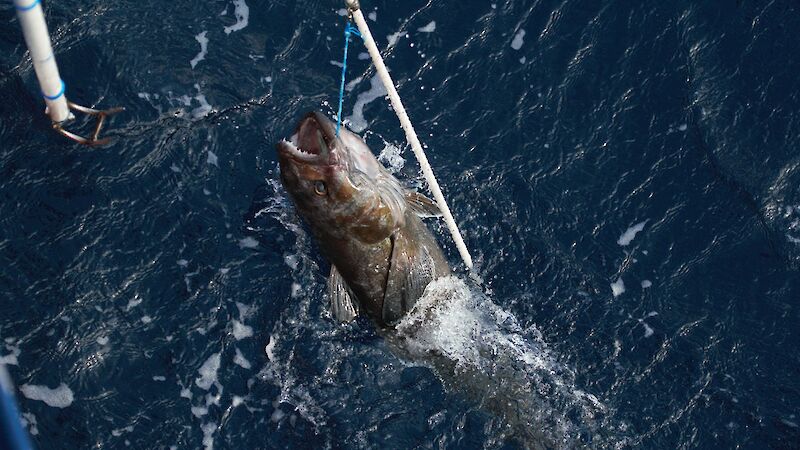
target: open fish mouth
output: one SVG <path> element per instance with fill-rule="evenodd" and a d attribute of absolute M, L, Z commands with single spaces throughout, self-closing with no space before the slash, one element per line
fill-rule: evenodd
<path fill-rule="evenodd" d="M 296 134 L 287 140 L 285 139 L 280 141 L 277 146 L 280 155 L 307 162 L 312 162 L 320 159 L 320 153 L 318 148 L 312 148 L 304 149 L 298 146 L 297 134 Z"/>
<path fill-rule="evenodd" d="M 322 163 L 327 162 L 332 154 L 331 148 L 336 137 L 330 129 L 330 121 L 322 115 L 318 113 L 310 113 L 299 123 L 295 133 L 291 138 L 282 140 L 277 145 L 279 154 L 297 160 L 305 162 L 313 162 Z"/>

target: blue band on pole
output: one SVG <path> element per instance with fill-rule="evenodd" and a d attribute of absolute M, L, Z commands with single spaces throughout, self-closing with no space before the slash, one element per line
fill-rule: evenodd
<path fill-rule="evenodd" d="M 41 0 L 33 0 L 35 1 L 31 4 L 27 6 L 22 6 L 18 5 L 15 1 L 15 6 L 16 10 L 21 11 L 21 12 L 28 11 L 40 4 Z"/>
<path fill-rule="evenodd" d="M 65 84 L 63 80 L 61 80 L 61 88 L 59 92 L 55 95 L 53 96 L 49 96 L 43 92 L 42 93 L 45 99 L 51 100 L 55 100 L 62 96 L 65 92 Z"/>
<path fill-rule="evenodd" d="M 344 31 L 345 39 L 344 56 L 342 66 L 342 72 L 340 85 L 339 98 L 337 117 L 336 135 L 338 138 L 340 129 L 345 84 L 346 68 L 350 35 L 354 34 L 359 37 L 363 38 L 356 28 L 348 21 Z"/>

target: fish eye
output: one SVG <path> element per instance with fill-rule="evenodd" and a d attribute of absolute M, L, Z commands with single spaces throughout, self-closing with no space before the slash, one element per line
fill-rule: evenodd
<path fill-rule="evenodd" d="M 326 186 L 324 182 L 320 180 L 316 180 L 314 184 L 314 189 L 317 195 L 326 195 L 327 191 Z"/>

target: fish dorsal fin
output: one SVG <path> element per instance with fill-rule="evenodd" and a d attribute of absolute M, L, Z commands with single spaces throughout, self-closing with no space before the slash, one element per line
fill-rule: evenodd
<path fill-rule="evenodd" d="M 351 322 L 358 314 L 358 308 L 355 302 L 352 292 L 334 265 L 332 265 L 327 284 L 328 295 L 330 299 L 331 312 L 336 319 L 341 322 Z"/>
<path fill-rule="evenodd" d="M 406 202 L 411 210 L 421 217 L 440 217 L 442 214 L 437 204 L 431 199 L 416 191 L 406 191 L 405 196 L 404 195 Z"/>
<path fill-rule="evenodd" d="M 392 250 L 382 311 L 383 321 L 387 324 L 391 324 L 402 318 L 405 313 L 412 309 L 417 300 L 421 297 L 426 287 L 435 277 L 435 264 L 433 259 L 425 246 L 413 246 L 405 232 L 401 230 L 392 235 Z"/>

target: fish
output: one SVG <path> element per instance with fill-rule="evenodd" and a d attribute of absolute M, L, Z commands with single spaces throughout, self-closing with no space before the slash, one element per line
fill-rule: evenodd
<path fill-rule="evenodd" d="M 301 119 L 291 137 L 276 144 L 282 183 L 293 202 L 297 213 L 309 227 L 321 251 L 331 265 L 326 287 L 332 314 L 339 322 L 350 322 L 362 313 L 381 328 L 391 328 L 412 309 L 431 281 L 452 274 L 444 255 L 435 238 L 421 218 L 441 216 L 435 202 L 419 192 L 405 188 L 376 158 L 367 144 L 356 134 L 342 126 L 337 134 L 337 126 L 321 112 L 311 111 Z"/>
<path fill-rule="evenodd" d="M 568 402 L 581 414 L 585 401 L 560 393 L 565 379 L 549 366 L 542 370 L 524 358 L 539 347 L 527 347 L 520 336 L 509 334 L 495 321 L 493 311 L 484 305 L 463 280 L 454 276 L 438 243 L 422 219 L 441 215 L 436 203 L 420 193 L 406 188 L 375 157 L 372 151 L 358 135 L 345 128 L 336 133 L 336 125 L 320 112 L 310 112 L 301 119 L 291 137 L 276 144 L 282 184 L 331 266 L 326 288 L 332 315 L 341 322 L 350 322 L 362 313 L 376 324 L 390 351 L 405 361 L 428 367 L 438 375 L 447 389 L 459 393 L 500 420 L 491 426 L 499 441 L 513 441 L 525 448 L 538 450 L 587 447 L 584 442 L 563 432 L 573 432 L 572 424 L 557 415 L 542 414 L 542 410 L 554 412 L 547 395 L 558 393 L 553 402 Z M 453 324 L 444 319 L 451 306 L 456 312 L 461 308 L 475 308 L 467 313 L 457 312 L 460 319 L 472 320 L 478 329 L 467 331 L 442 329 Z M 452 332 L 465 353 L 475 357 L 475 361 L 462 361 L 450 340 L 443 348 L 437 339 Z M 508 314 L 503 314 L 503 325 L 509 322 Z M 471 335 L 477 330 L 488 335 Z M 435 279 L 439 282 L 425 290 Z"/>

